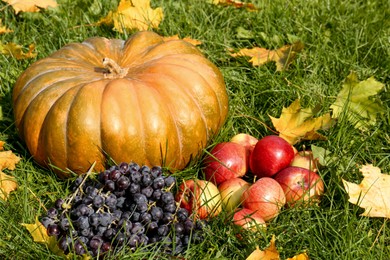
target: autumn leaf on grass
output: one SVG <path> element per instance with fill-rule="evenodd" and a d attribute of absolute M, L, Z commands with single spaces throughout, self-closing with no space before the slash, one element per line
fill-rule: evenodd
<path fill-rule="evenodd" d="M 9 55 L 14 57 L 19 60 L 21 59 L 32 58 L 36 57 L 37 53 L 35 52 L 33 52 L 35 48 L 35 45 L 33 44 L 30 45 L 29 48 L 28 52 L 25 53 L 22 48 L 24 48 L 23 47 L 12 42 L 5 44 L 0 43 L 0 54 Z"/>
<path fill-rule="evenodd" d="M 0 34 L 3 34 L 13 32 L 13 31 L 9 29 L 4 25 L 3 27 L 2 22 L 2 21 L 0 18 Z"/>
<path fill-rule="evenodd" d="M 280 118 L 269 116 L 275 128 L 279 133 L 279 136 L 283 138 L 293 145 L 302 140 L 323 140 L 327 138 L 316 131 L 318 130 L 325 130 L 329 128 L 332 122 L 331 118 L 330 113 L 324 115 L 313 119 L 313 112 L 311 108 L 301 108 L 299 99 L 296 99 L 288 108 L 283 108 Z"/>
<path fill-rule="evenodd" d="M 364 165 L 360 170 L 364 177 L 360 184 L 351 183 L 343 179 L 344 187 L 349 196 L 349 201 L 353 204 L 358 205 L 366 210 L 360 216 L 375 217 L 379 217 L 390 218 L 390 175 L 386 174 L 382 174 L 380 168 L 374 166 L 370 164 L 368 165 Z"/>
<path fill-rule="evenodd" d="M 12 6 L 15 11 L 16 15 L 20 12 L 39 12 L 41 8 L 42 9 L 45 9 L 49 7 L 53 7 L 54 8 L 58 6 L 57 2 L 54 0 L 2 0 L 2 1 L 7 3 Z"/>
<path fill-rule="evenodd" d="M 12 153 L 12 151 L 3 151 L 5 142 L 1 141 L 0 142 L 0 199 L 6 200 L 8 198 L 8 194 L 13 191 L 17 189 L 18 185 L 15 178 L 2 172 L 3 169 L 15 170 L 16 164 L 20 161 L 20 157 L 19 157 Z"/>
<path fill-rule="evenodd" d="M 269 247 L 267 248 L 263 251 L 262 252 L 257 245 L 256 249 L 245 259 L 248 260 L 274 260 L 279 259 L 279 251 L 278 253 L 275 243 L 276 237 L 273 235 L 272 239 L 271 239 Z"/>
<path fill-rule="evenodd" d="M 309 260 L 309 255 L 308 257 L 307 253 L 302 253 L 300 254 L 299 254 L 291 258 L 285 259 L 288 260 Z"/>
<path fill-rule="evenodd" d="M 240 50 L 236 53 L 232 53 L 230 54 L 232 57 L 245 56 L 251 57 L 250 62 L 255 66 L 260 66 L 266 63 L 271 62 L 276 62 L 276 70 L 281 71 L 286 70 L 295 58 L 297 54 L 302 50 L 304 46 L 302 42 L 298 41 L 291 45 L 286 45 L 276 50 L 270 50 L 263 48 L 259 47 L 255 47 L 250 49 L 246 48 Z"/>
<path fill-rule="evenodd" d="M 182 37 L 182 40 L 192 44 L 192 45 L 196 46 L 202 44 L 202 42 L 198 40 L 193 39 L 188 37 L 184 37 L 183 39 Z M 178 40 L 180 39 L 178 35 L 172 35 L 174 36 L 170 36 L 164 37 L 164 41 Z"/>
<path fill-rule="evenodd" d="M 250 11 L 256 11 L 257 9 L 254 4 L 250 3 L 245 3 L 241 1 L 237 0 L 212 0 L 212 3 L 216 5 L 232 6 L 236 8 L 245 8 Z"/>
<path fill-rule="evenodd" d="M 152 9 L 150 5 L 150 0 L 121 0 L 116 11 L 110 11 L 107 16 L 100 20 L 98 24 L 114 25 L 114 29 L 122 33 L 127 29 L 147 30 L 151 28 L 158 28 L 159 25 L 163 18 L 163 11 L 161 7 L 155 8 L 157 9 Z"/>
<path fill-rule="evenodd" d="M 377 115 L 381 115 L 385 112 L 379 99 L 369 98 L 373 96 L 383 89 L 384 85 L 376 80 L 372 77 L 360 82 L 355 73 L 351 73 L 346 79 L 341 90 L 338 95 L 335 102 L 330 107 L 333 111 L 332 117 L 337 118 L 345 111 L 347 111 L 347 119 L 357 128 L 364 130 L 367 124 L 371 125 L 375 124 Z"/>
<path fill-rule="evenodd" d="M 32 237 L 34 242 L 45 244 L 50 250 L 52 252 L 58 255 L 64 256 L 64 254 L 58 246 L 55 236 L 49 236 L 46 229 L 38 219 L 39 218 L 36 218 L 35 223 L 31 224 L 22 223 L 21 225 L 25 227 L 28 230 Z"/>

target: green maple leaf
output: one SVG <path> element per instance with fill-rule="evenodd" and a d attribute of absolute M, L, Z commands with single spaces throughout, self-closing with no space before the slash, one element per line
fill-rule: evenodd
<path fill-rule="evenodd" d="M 381 104 L 380 100 L 371 97 L 375 95 L 381 90 L 383 89 L 384 85 L 371 77 L 363 81 L 359 81 L 356 74 L 352 72 L 346 79 L 341 90 L 338 95 L 335 102 L 330 107 L 333 111 L 332 118 L 338 118 L 343 112 L 345 108 L 347 112 L 347 118 L 356 128 L 365 129 L 367 125 L 374 125 L 376 122 L 376 116 L 384 114 L 384 109 Z"/>

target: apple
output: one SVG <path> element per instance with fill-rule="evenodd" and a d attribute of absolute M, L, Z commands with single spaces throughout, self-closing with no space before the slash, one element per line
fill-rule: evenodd
<path fill-rule="evenodd" d="M 294 157 L 294 150 L 291 144 L 290 144 L 284 139 L 278 136 L 274 135 L 268 135 L 259 140 L 256 145 L 251 155 L 250 160 L 250 169 L 255 176 L 262 177 L 271 177 L 281 170 L 289 166 L 292 161 Z"/>
<path fill-rule="evenodd" d="M 324 184 L 320 176 L 316 173 L 307 169 L 299 167 L 291 166 L 284 169 L 277 174 L 274 178 L 281 186 L 284 191 L 286 198 L 287 205 L 291 207 L 298 205 L 309 205 L 312 203 L 318 203 L 322 194 L 324 193 Z"/>
<path fill-rule="evenodd" d="M 306 151 L 300 151 L 297 153 L 295 155 L 290 165 L 293 166 L 304 168 L 310 170 L 316 173 L 320 165 L 318 158 L 314 158 L 313 153 L 313 152 L 309 150 L 304 150 Z"/>
<path fill-rule="evenodd" d="M 187 209 L 190 214 L 194 214 L 195 218 L 204 219 L 216 216 L 222 211 L 222 206 L 221 197 L 217 186 L 212 183 L 208 181 L 202 180 L 197 180 L 191 179 L 183 182 L 179 187 L 177 192 L 175 196 L 175 200 L 179 203 L 180 207 Z"/>
<path fill-rule="evenodd" d="M 268 177 L 264 177 L 259 179 L 246 190 L 243 194 L 242 201 L 243 208 L 247 208 L 253 211 L 256 211 L 265 221 L 269 221 L 278 215 L 281 209 L 286 203 L 286 199 L 285 194 L 281 186 L 277 181 L 272 178 Z"/>
<path fill-rule="evenodd" d="M 246 181 L 240 178 L 234 178 L 225 181 L 221 183 L 218 187 L 221 196 L 223 208 L 229 212 L 231 212 L 237 209 L 240 205 L 243 192 L 249 188 L 251 184 L 250 184 Z"/>
<path fill-rule="evenodd" d="M 236 225 L 240 226 L 245 229 L 255 231 L 260 229 L 258 228 L 265 230 L 266 228 L 266 223 L 264 219 L 255 211 L 245 208 L 243 208 L 236 211 L 233 216 L 233 223 Z"/>
<path fill-rule="evenodd" d="M 218 144 L 210 151 L 210 155 L 206 156 L 203 170 L 205 175 L 205 179 L 212 182 L 217 185 L 227 180 L 238 177 L 243 177 L 246 173 L 248 164 L 247 159 L 246 150 L 244 146 L 233 142 L 223 142 Z"/>
<path fill-rule="evenodd" d="M 247 150 L 249 155 L 252 152 L 258 140 L 257 138 L 249 134 L 244 133 L 240 133 L 235 135 L 230 139 L 230 143 L 231 142 L 237 143 L 243 145 Z"/>

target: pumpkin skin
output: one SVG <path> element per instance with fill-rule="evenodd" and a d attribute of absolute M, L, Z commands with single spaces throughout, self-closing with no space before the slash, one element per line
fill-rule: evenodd
<path fill-rule="evenodd" d="M 166 41 L 156 33 L 148 31 L 134 33 L 128 40 L 110 39 L 98 37 L 88 39 L 81 43 L 70 43 L 49 56 L 34 63 L 22 73 L 17 80 L 13 90 L 13 105 L 16 125 L 19 134 L 37 163 L 45 167 L 51 167 L 61 178 L 68 177 L 71 171 L 79 174 L 84 173 L 96 162 L 94 171 L 102 171 L 106 166 L 108 157 L 118 163 L 133 161 L 141 165 L 161 165 L 176 170 L 183 169 L 192 158 L 196 157 L 223 125 L 228 113 L 228 98 L 223 77 L 217 67 L 210 61 L 194 46 L 182 40 L 174 40 Z"/>

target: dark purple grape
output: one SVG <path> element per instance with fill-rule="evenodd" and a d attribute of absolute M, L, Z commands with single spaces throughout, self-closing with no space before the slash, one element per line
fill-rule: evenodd
<path fill-rule="evenodd" d="M 137 211 L 141 213 L 146 212 L 148 209 L 148 204 L 146 203 L 138 203 L 137 206 Z"/>
<path fill-rule="evenodd" d="M 123 208 L 126 201 L 126 198 L 124 197 L 118 197 L 117 195 L 117 200 L 116 207 L 119 208 Z"/>
<path fill-rule="evenodd" d="M 109 171 L 107 170 L 104 171 L 99 173 L 98 180 L 102 183 L 104 184 L 109 178 Z"/>
<path fill-rule="evenodd" d="M 107 212 L 104 212 L 100 214 L 100 225 L 106 227 L 110 225 L 112 223 L 113 219 L 111 214 Z"/>
<path fill-rule="evenodd" d="M 179 208 L 176 213 L 176 214 L 178 221 L 182 222 L 186 221 L 189 216 L 189 213 L 187 209 L 183 208 Z"/>
<path fill-rule="evenodd" d="M 153 220 L 158 221 L 161 219 L 162 219 L 164 213 L 162 209 L 160 207 L 154 206 L 150 209 L 150 213 Z"/>
<path fill-rule="evenodd" d="M 116 169 L 110 172 L 110 177 L 109 175 L 110 180 L 114 181 L 115 183 L 122 175 L 122 173 L 118 170 Z"/>
<path fill-rule="evenodd" d="M 161 198 L 162 192 L 163 194 L 162 190 L 158 189 L 155 189 L 153 192 L 152 197 L 151 195 L 151 199 L 155 200 L 156 201 L 160 200 Z"/>
<path fill-rule="evenodd" d="M 107 206 L 111 209 L 115 209 L 117 203 L 117 199 L 116 195 L 112 194 L 110 194 L 110 196 L 109 194 L 105 200 L 105 202 L 106 206 Z"/>
<path fill-rule="evenodd" d="M 115 245 L 121 246 L 122 245 L 123 245 L 126 239 L 126 237 L 121 231 L 120 233 L 116 233 L 118 234 L 116 235 L 114 241 Z"/>
<path fill-rule="evenodd" d="M 159 226 L 158 222 L 154 221 L 150 222 L 147 226 L 147 230 L 150 234 L 150 232 L 154 232 Z"/>
<path fill-rule="evenodd" d="M 135 194 L 140 192 L 141 188 L 139 184 L 135 183 L 131 183 L 129 187 L 129 191 L 131 194 Z"/>
<path fill-rule="evenodd" d="M 87 196 L 83 198 L 82 199 L 82 203 L 86 205 L 91 205 L 93 201 L 93 197 L 92 197 L 88 195 L 89 196 Z"/>
<path fill-rule="evenodd" d="M 92 249 L 96 249 L 100 248 L 103 243 L 104 242 L 102 237 L 97 235 L 92 237 L 89 243 L 89 245 Z"/>
<path fill-rule="evenodd" d="M 53 208 L 49 208 L 47 211 L 47 215 L 48 217 L 53 219 L 57 218 L 58 212 L 58 210 L 56 208 L 52 207 Z"/>
<path fill-rule="evenodd" d="M 174 226 L 175 234 L 176 236 L 180 236 L 184 235 L 185 232 L 185 228 L 183 223 L 177 222 L 179 223 L 175 223 L 175 228 Z"/>
<path fill-rule="evenodd" d="M 171 203 L 164 205 L 163 209 L 164 209 L 165 212 L 175 213 L 177 208 L 175 202 L 174 202 L 172 203 Z"/>
<path fill-rule="evenodd" d="M 139 244 L 140 243 L 140 239 L 138 235 L 136 234 L 132 234 L 134 235 L 131 235 L 128 241 L 128 245 L 132 248 L 136 248 Z"/>
<path fill-rule="evenodd" d="M 141 223 L 144 225 L 148 224 L 152 221 L 152 217 L 150 213 L 146 212 L 142 212 L 144 213 L 141 213 L 140 218 Z"/>
<path fill-rule="evenodd" d="M 85 229 L 89 228 L 90 224 L 89 226 L 89 218 L 86 216 L 81 216 L 75 221 L 74 225 L 78 228 L 81 229 Z"/>
<path fill-rule="evenodd" d="M 103 252 L 107 252 L 111 250 L 111 246 L 112 247 L 110 242 L 104 242 L 101 247 L 101 249 Z"/>
<path fill-rule="evenodd" d="M 154 179 L 162 175 L 162 168 L 159 166 L 153 166 L 150 170 L 151 174 Z"/>
<path fill-rule="evenodd" d="M 185 230 L 186 234 L 190 234 L 193 230 L 195 226 L 195 225 L 192 220 L 188 219 L 183 223 Z"/>
<path fill-rule="evenodd" d="M 93 186 L 88 186 L 86 187 L 84 192 L 88 195 L 92 197 L 94 197 L 99 194 L 97 193 L 99 192 L 97 188 Z"/>
<path fill-rule="evenodd" d="M 135 183 L 139 184 L 141 181 L 142 180 L 142 176 L 140 172 L 136 171 L 134 172 L 130 172 L 130 176 L 129 177 L 133 183 Z"/>
<path fill-rule="evenodd" d="M 140 221 L 140 217 L 141 213 L 137 212 L 133 212 L 131 216 L 131 221 L 136 222 Z"/>
<path fill-rule="evenodd" d="M 169 231 L 169 229 L 170 229 L 168 225 L 164 224 L 162 225 L 160 225 L 157 230 L 157 234 L 162 237 L 164 237 L 168 235 Z"/>
<path fill-rule="evenodd" d="M 123 190 L 127 189 L 130 185 L 130 179 L 128 177 L 121 175 L 123 176 L 120 176 L 118 180 L 116 182 L 116 186 L 119 190 Z"/>
<path fill-rule="evenodd" d="M 142 189 L 141 188 L 141 193 L 145 195 L 147 198 L 151 197 L 154 191 L 152 187 L 150 186 L 148 186 L 146 187 Z"/>
<path fill-rule="evenodd" d="M 50 236 L 56 236 L 60 235 L 61 231 L 59 226 L 56 224 L 50 224 L 47 228 L 47 234 Z"/>
<path fill-rule="evenodd" d="M 58 244 L 59 248 L 65 252 L 66 255 L 69 251 L 70 247 L 72 243 L 72 239 L 68 236 L 64 236 L 59 239 Z"/>
<path fill-rule="evenodd" d="M 176 178 L 172 176 L 169 176 L 164 179 L 165 185 L 165 187 L 169 187 L 173 186 L 176 182 Z"/>
<path fill-rule="evenodd" d="M 174 202 L 174 195 L 170 192 L 163 192 L 161 196 L 161 201 L 166 204 L 170 204 Z"/>
<path fill-rule="evenodd" d="M 105 190 L 109 191 L 114 192 L 116 188 L 115 183 L 113 180 L 110 179 L 105 182 L 105 187 L 104 185 Z"/>
<path fill-rule="evenodd" d="M 85 251 L 86 246 L 85 244 L 78 240 L 78 241 L 75 242 L 74 246 L 74 250 L 76 254 L 77 255 L 81 255 L 86 254 L 86 249 Z"/>
<path fill-rule="evenodd" d="M 65 217 L 64 217 L 60 219 L 59 224 L 61 229 L 65 231 L 67 231 L 69 229 L 70 225 L 69 219 Z"/>
<path fill-rule="evenodd" d="M 89 221 L 90 225 L 96 227 L 100 225 L 100 213 L 94 213 L 89 216 Z"/>
<path fill-rule="evenodd" d="M 131 229 L 131 233 L 134 234 L 143 234 L 145 232 L 145 228 L 144 225 L 139 222 L 135 222 L 134 224 L 133 222 L 133 225 Z"/>
<path fill-rule="evenodd" d="M 105 201 L 103 196 L 99 195 L 97 195 L 93 198 L 93 202 L 92 203 L 94 207 L 98 208 L 102 207 Z"/>
<path fill-rule="evenodd" d="M 133 195 L 133 199 L 134 201 L 137 205 L 140 204 L 147 203 L 148 201 L 147 197 L 143 194 L 139 193 L 137 193 Z"/>
<path fill-rule="evenodd" d="M 153 189 L 161 189 L 165 186 L 165 182 L 163 177 L 161 176 L 158 177 L 153 180 L 153 185 L 152 183 Z"/>
<path fill-rule="evenodd" d="M 117 233 L 115 229 L 113 228 L 107 228 L 104 233 L 103 236 L 109 240 L 111 241 L 112 239 L 116 234 Z"/>
<path fill-rule="evenodd" d="M 166 224 L 173 222 L 175 217 L 174 214 L 173 214 L 170 212 L 164 212 L 162 220 L 163 223 Z"/>
<path fill-rule="evenodd" d="M 125 162 L 123 162 L 119 164 L 118 167 L 122 174 L 124 174 L 128 172 L 129 170 L 129 164 Z"/>

